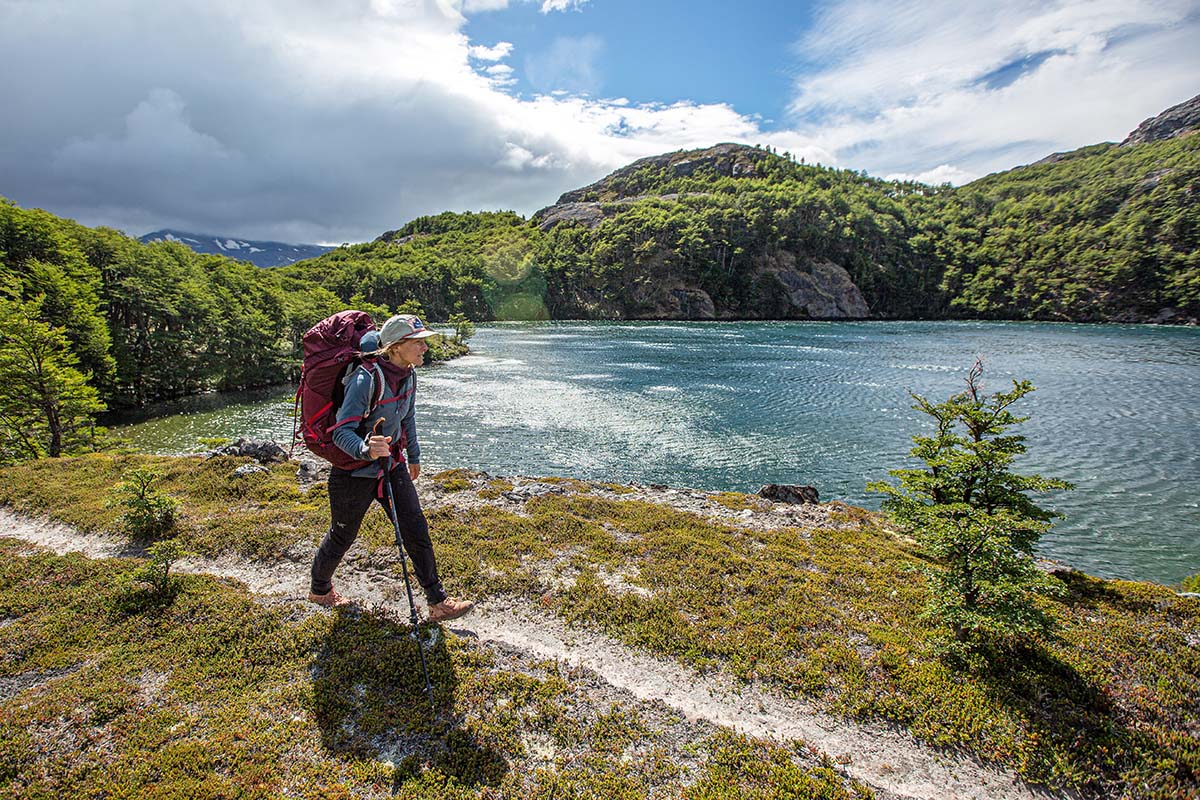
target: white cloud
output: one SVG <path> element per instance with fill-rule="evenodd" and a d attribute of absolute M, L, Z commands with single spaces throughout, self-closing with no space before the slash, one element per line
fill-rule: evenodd
<path fill-rule="evenodd" d="M 509 4 L 508 0 L 464 0 L 462 10 L 464 14 L 468 14 L 501 10 L 507 8 Z"/>
<path fill-rule="evenodd" d="M 947 183 L 958 185 L 974 180 L 978 175 L 970 173 L 948 164 L 943 164 L 931 169 L 917 174 L 905 173 L 894 173 L 883 176 L 886 180 L 907 181 L 915 181 L 937 186 Z"/>
<path fill-rule="evenodd" d="M 947 0 L 844 0 L 827 5 L 796 50 L 808 68 L 798 80 L 792 109 L 797 130 L 836 155 L 840 164 L 875 172 L 962 180 L 1041 158 L 1053 151 L 1124 137 L 1132 123 L 1194 95 L 1200 67 L 1200 9 L 1194 0 L 1110 0 L 963 4 Z"/>
<path fill-rule="evenodd" d="M 580 10 L 589 0 L 543 0 L 540 11 L 544 14 L 556 11 L 563 12 L 570 10 Z"/>
<path fill-rule="evenodd" d="M 469 47 L 469 53 L 471 57 L 483 61 L 488 61 L 492 62 L 499 61 L 510 55 L 513 49 L 512 43 L 502 41 L 491 47 L 479 45 Z"/>
<path fill-rule="evenodd" d="M 1194 94 L 1200 59 L 1195 5 L 1153 0 L 1097 0 L 1087 5 L 1009 4 L 1003 14 L 972 5 L 902 5 L 850 0 L 827 7 L 801 48 L 808 76 L 798 88 L 793 129 L 764 132 L 757 120 L 724 103 L 637 104 L 623 97 L 603 98 L 599 38 L 566 39 L 528 60 L 535 97 L 514 96 L 510 43 L 472 44 L 463 14 L 495 0 L 263 0 L 247 5 L 238 0 L 105 0 L 57 0 L 43 3 L 0 3 L 0 69 L 23 80 L 0 82 L 0 107 L 5 109 L 0 193 L 21 204 L 135 232 L 166 226 L 242 238 L 333 242 L 366 240 L 420 215 L 452 210 L 509 208 L 527 214 L 639 157 L 728 141 L 765 144 L 807 160 L 938 182 L 963 179 L 1081 144 L 1120 137 L 1139 120 Z M 1021 68 L 1001 69 L 1025 57 Z"/>
<path fill-rule="evenodd" d="M 40 206 L 88 224 L 109 224 L 135 233 L 162 227 L 283 241 L 362 241 L 419 215 L 451 210 L 510 208 L 527 214 L 639 157 L 723 141 L 764 142 L 799 152 L 798 137 L 761 135 L 755 124 L 725 104 L 634 105 L 625 99 L 588 99 L 577 92 L 601 84 L 593 66 L 600 40 L 583 40 L 584 59 L 545 61 L 548 86 L 572 90 L 522 99 L 510 94 L 511 68 L 480 57 L 499 54 L 504 42 L 479 50 L 464 34 L 463 6 L 445 0 L 265 0 L 246 6 L 238 0 L 108 0 L 102 10 L 83 0 L 61 0 L 53 4 L 0 4 L 0 69 L 24 80 L 0 82 L 0 106 L 6 109 L 4 148 L 0 148 L 1 193 L 26 206 Z"/>
<path fill-rule="evenodd" d="M 502 64 L 492 64 L 484 70 L 485 74 L 489 77 L 493 85 L 498 86 L 511 86 L 516 84 L 517 80 L 513 75 L 514 71 L 511 66 Z"/>

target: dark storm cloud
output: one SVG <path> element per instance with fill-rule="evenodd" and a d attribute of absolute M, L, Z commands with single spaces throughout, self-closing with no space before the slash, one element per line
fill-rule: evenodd
<path fill-rule="evenodd" d="M 111 224 L 136 234 L 163 225 L 268 239 L 339 241 L 369 239 L 422 213 L 503 206 L 528 212 L 553 201 L 561 190 L 596 176 L 596 163 L 544 160 L 535 167 L 506 161 L 513 138 L 531 138 L 497 124 L 485 81 L 467 68 L 466 43 L 456 32 L 460 20 L 451 6 L 377 2 L 284 5 L 248 12 L 218 3 L 0 3 L 0 54 L 7 79 L 0 84 L 0 106 L 8 110 L 0 153 L 0 193 L 25 206 L 40 206 L 88 224 Z"/>

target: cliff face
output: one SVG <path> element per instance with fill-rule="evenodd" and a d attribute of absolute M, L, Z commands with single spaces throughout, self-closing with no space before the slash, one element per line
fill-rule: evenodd
<path fill-rule="evenodd" d="M 621 287 L 599 280 L 581 280 L 565 283 L 556 288 L 552 311 L 555 318 L 697 320 L 745 319 L 783 320 L 866 319 L 872 314 L 862 293 L 844 268 L 827 260 L 799 261 L 794 253 L 776 250 L 759 260 L 749 278 L 744 297 L 738 298 L 714 297 L 693 279 L 675 274 L 666 266 L 662 253 L 639 266 L 638 277 Z"/>

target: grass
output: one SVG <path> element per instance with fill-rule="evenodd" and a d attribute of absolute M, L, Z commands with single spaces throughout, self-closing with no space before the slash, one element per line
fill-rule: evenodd
<path fill-rule="evenodd" d="M 157 798 L 272 797 L 540 798 L 741 797 L 795 797 L 786 787 L 803 787 L 813 797 L 844 798 L 870 797 L 806 752 L 671 720 L 647 720 L 636 702 L 597 702 L 585 678 L 562 672 L 557 664 L 509 659 L 425 628 L 437 716 L 432 720 L 417 664 L 416 644 L 405 626 L 385 616 L 353 612 L 316 612 L 291 604 L 260 605 L 237 584 L 204 576 L 177 576 L 170 600 L 131 608 L 126 595 L 129 574 L 137 563 L 23 553 L 21 544 L 0 538 L 0 699 L 0 791 L 25 798 L 153 796 Z"/>
<path fill-rule="evenodd" d="M 938 631 L 919 617 L 926 599 L 922 557 L 906 542 L 885 531 L 876 515 L 840 505 L 825 528 L 752 531 L 638 500 L 600 498 L 585 484 L 559 479 L 566 493 L 534 497 L 517 513 L 490 506 L 437 505 L 428 510 L 443 577 L 453 592 L 478 597 L 505 595 L 538 600 L 559 617 L 704 670 L 719 670 L 812 700 L 832 712 L 898 724 L 933 745 L 963 750 L 1008 766 L 1030 781 L 1095 797 L 1184 797 L 1197 795 L 1200 778 L 1200 602 L 1153 584 L 1104 581 L 1073 572 L 1057 573 L 1069 591 L 1045 607 L 1059 622 L 1058 637 L 1031 650 L 998 652 L 976 663 L 955 664 L 940 656 Z M 212 555 L 227 551 L 276 559 L 299 542 L 309 549 L 328 524 L 323 489 L 300 495 L 288 464 L 245 480 L 228 477 L 239 461 L 100 456 L 35 463 L 0 470 L 0 502 L 95 530 L 113 524 L 99 503 L 124 468 L 151 461 L 166 473 L 162 487 L 181 500 L 181 536 L 187 549 Z M 358 548 L 386 563 L 393 538 L 382 514 L 370 514 Z M 430 477 L 456 492 L 474 486 L 471 473 L 456 471 Z M 780 751 L 755 750 L 755 774 L 771 774 Z M 724 507 L 754 509 L 757 499 L 721 495 Z M 646 592 L 621 591 L 605 578 L 613 574 Z M 500 491 L 503 485 L 492 480 L 478 494 Z M 61 480 L 70 489 L 46 485 Z"/>

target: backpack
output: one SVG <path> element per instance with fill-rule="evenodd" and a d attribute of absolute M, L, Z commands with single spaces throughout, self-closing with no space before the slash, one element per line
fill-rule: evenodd
<path fill-rule="evenodd" d="M 371 463 L 353 458 L 332 442 L 332 432 L 345 390 L 343 379 L 361 364 L 373 365 L 373 359 L 363 359 L 360 353 L 360 342 L 364 335 L 377 329 L 373 320 L 366 312 L 347 310 L 335 314 L 319 322 L 306 332 L 302 338 L 304 354 L 300 383 L 296 393 L 292 448 L 301 438 L 308 449 L 340 469 L 355 470 Z M 373 372 L 373 398 L 367 413 L 381 400 L 384 385 Z"/>

